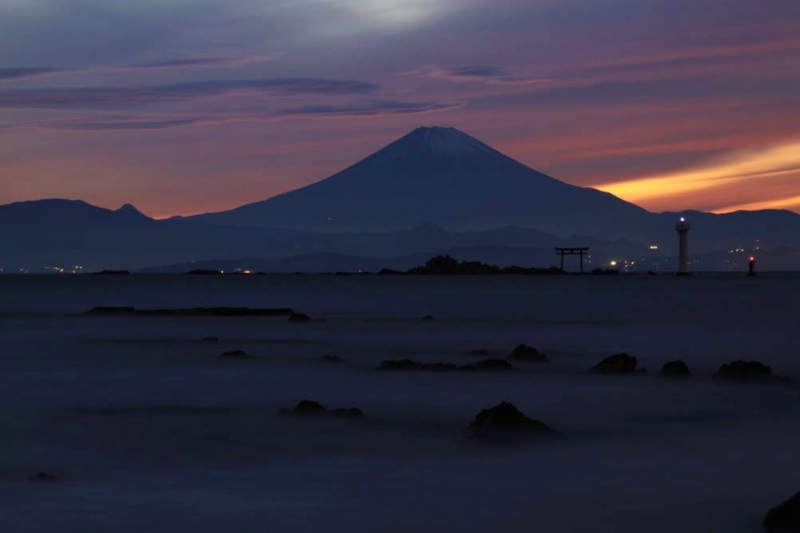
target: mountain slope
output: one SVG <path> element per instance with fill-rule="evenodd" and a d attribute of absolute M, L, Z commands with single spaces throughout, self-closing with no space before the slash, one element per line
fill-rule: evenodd
<path fill-rule="evenodd" d="M 646 219 L 647 211 L 611 195 L 596 190 L 569 185 L 527 167 L 454 128 L 419 128 L 352 166 L 326 179 L 303 188 L 229 211 L 192 217 L 207 223 L 257 227 L 282 227 L 321 231 L 389 231 L 404 230 L 423 223 L 438 224 L 450 230 L 485 229 L 514 225 L 533 228 L 560 235 L 591 232 L 599 236 L 619 236 L 619 229 Z"/>

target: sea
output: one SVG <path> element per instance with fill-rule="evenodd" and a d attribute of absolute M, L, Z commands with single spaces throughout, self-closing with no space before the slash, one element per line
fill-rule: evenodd
<path fill-rule="evenodd" d="M 194 532 L 509 532 L 734 533 L 759 532 L 765 512 L 800 490 L 800 283 L 800 273 L 762 273 L 752 279 L 740 274 L 580 276 L 480 276 L 470 277 L 287 275 L 248 276 L 124 275 L 2 275 L 0 283 L 0 532 Z M 497 444 L 476 441 L 467 428 L 477 413 L 505 401 L 557 431 L 559 437 Z M 503 359 L 522 342 L 549 356 L 549 363 L 519 363 L 513 372 L 391 372 L 376 370 L 384 359 L 473 364 L 478 349 Z M 261 317 L 90 315 L 84 312 L 96 306 L 130 306 L 145 309 L 228 306 L 262 308 L 288 307 L 311 316 L 311 322 L 289 322 L 285 316 Z M 785 379 L 754 383 L 726 381 L 713 377 L 719 365 L 739 359 L 762 361 Z M 331 408 L 361 408 L 365 419 L 297 418 L 277 414 L 307 398 Z M 647 372 L 629 376 L 594 375 L 587 371 L 604 357 L 621 352 L 633 355 Z M 681 380 L 660 378 L 661 365 L 678 358 L 688 363 L 693 377 Z M 252 358 L 231 360 L 218 357 L 229 350 L 244 350 Z M 338 364 L 321 360 L 325 354 L 342 358 Z M 55 479 L 31 481 L 40 471 Z"/>

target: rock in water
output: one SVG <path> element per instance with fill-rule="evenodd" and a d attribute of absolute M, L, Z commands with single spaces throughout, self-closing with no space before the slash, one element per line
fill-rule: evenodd
<path fill-rule="evenodd" d="M 341 357 L 334 355 L 323 355 L 320 359 L 321 361 L 331 363 L 338 363 L 342 362 L 342 361 Z"/>
<path fill-rule="evenodd" d="M 291 322 L 303 323 L 306 322 L 311 322 L 312 320 L 310 316 L 304 313 L 294 313 L 289 316 L 288 321 Z"/>
<path fill-rule="evenodd" d="M 293 408 L 293 413 L 299 415 L 319 414 L 324 413 L 328 411 L 322 404 L 316 401 L 306 400 L 302 400 Z"/>
<path fill-rule="evenodd" d="M 220 339 L 218 337 L 214 336 L 209 336 L 201 339 L 201 342 L 204 343 L 214 344 L 219 343 Z"/>
<path fill-rule="evenodd" d="M 619 353 L 608 357 L 604 359 L 590 370 L 591 373 L 604 374 L 636 374 L 637 361 L 636 357 L 631 356 L 627 354 Z"/>
<path fill-rule="evenodd" d="M 691 373 L 687 364 L 682 360 L 676 360 L 664 364 L 661 371 L 661 377 L 679 378 L 690 377 Z"/>
<path fill-rule="evenodd" d="M 349 408 L 339 408 L 330 410 L 323 406 L 320 402 L 309 400 L 302 400 L 291 410 L 285 409 L 281 409 L 280 414 L 285 415 L 291 415 L 303 417 L 327 417 L 357 419 L 365 418 L 364 412 L 360 409 L 355 407 Z"/>
<path fill-rule="evenodd" d="M 800 491 L 790 499 L 782 503 L 768 512 L 763 521 L 764 528 L 769 532 L 800 532 Z"/>
<path fill-rule="evenodd" d="M 44 472 L 40 472 L 36 475 L 31 477 L 29 481 L 38 482 L 52 482 L 56 481 L 56 477 L 50 474 Z"/>
<path fill-rule="evenodd" d="M 458 368 L 455 364 L 449 363 L 423 363 L 414 361 L 407 359 L 401 360 L 390 360 L 382 361 L 377 370 L 390 371 L 406 371 L 410 370 L 417 371 L 448 371 L 457 370 Z"/>
<path fill-rule="evenodd" d="M 424 315 L 421 320 L 424 321 L 433 321 L 434 319 L 432 315 Z"/>
<path fill-rule="evenodd" d="M 721 365 L 717 372 L 715 373 L 715 377 L 719 378 L 747 380 L 758 379 L 766 379 L 772 377 L 772 371 L 770 367 L 758 361 L 748 361 L 739 360 Z"/>
<path fill-rule="evenodd" d="M 547 357 L 534 348 L 525 344 L 521 344 L 514 348 L 508 359 L 535 362 L 545 362 L 549 361 Z"/>
<path fill-rule="evenodd" d="M 553 430 L 540 421 L 528 418 L 512 404 L 507 402 L 503 402 L 491 408 L 480 411 L 468 428 L 477 436 L 495 436 L 520 434 L 524 435 L 537 433 L 542 434 L 554 434 Z"/>
<path fill-rule="evenodd" d="M 247 359 L 252 357 L 249 354 L 241 350 L 232 350 L 234 351 L 229 351 L 222 353 L 219 357 L 223 359 Z"/>

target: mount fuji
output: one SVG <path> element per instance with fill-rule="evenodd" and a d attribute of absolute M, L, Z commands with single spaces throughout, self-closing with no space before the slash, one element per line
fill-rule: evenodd
<path fill-rule="evenodd" d="M 215 225 L 254 227 L 276 227 L 329 232 L 347 232 L 404 231 L 421 224 L 436 224 L 449 230 L 470 231 L 512 226 L 533 228 L 557 235 L 589 234 L 599 237 L 623 237 L 622 227 L 638 227 L 647 222 L 649 212 L 607 193 L 564 183 L 530 168 L 506 156 L 474 138 L 454 128 L 421 127 L 337 174 L 311 185 L 262 201 L 245 205 L 229 211 L 200 215 L 191 218 Z"/>

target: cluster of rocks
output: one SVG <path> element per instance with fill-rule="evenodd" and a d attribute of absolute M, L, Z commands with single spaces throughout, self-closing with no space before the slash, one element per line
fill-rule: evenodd
<path fill-rule="evenodd" d="M 714 375 L 715 378 L 733 380 L 749 381 L 758 380 L 766 380 L 775 378 L 770 367 L 758 361 L 748 361 L 739 360 L 721 365 Z M 597 374 L 607 374 L 626 375 L 646 373 L 646 369 L 638 368 L 638 362 L 636 357 L 623 353 L 607 357 L 590 369 L 590 373 Z M 686 378 L 691 377 L 692 373 L 684 360 L 676 360 L 665 363 L 660 372 L 661 376 L 667 378 Z"/>
<path fill-rule="evenodd" d="M 431 371 L 435 372 L 450 371 L 483 371 L 506 370 L 513 370 L 514 368 L 509 362 L 503 359 L 485 359 L 472 364 L 458 365 L 451 363 L 425 363 L 414 361 L 407 359 L 401 360 L 388 360 L 384 361 L 379 365 L 378 370 L 387 371 Z"/>
<path fill-rule="evenodd" d="M 349 408 L 343 408 L 329 409 L 325 407 L 319 402 L 311 400 L 302 400 L 292 409 L 281 409 L 278 414 L 302 417 L 326 417 L 339 418 L 356 419 L 365 418 L 364 412 L 360 409 L 355 407 Z"/>

